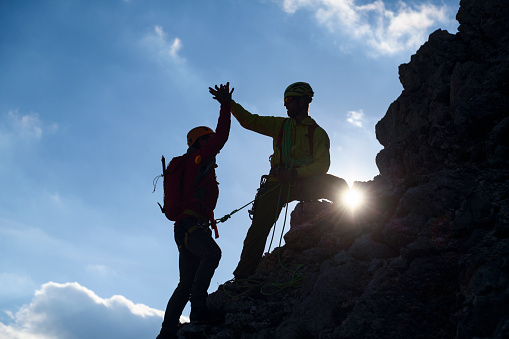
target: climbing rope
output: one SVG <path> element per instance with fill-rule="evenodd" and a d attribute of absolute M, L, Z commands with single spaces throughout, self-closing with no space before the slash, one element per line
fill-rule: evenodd
<path fill-rule="evenodd" d="M 291 170 L 296 167 L 311 164 L 314 160 L 311 155 L 295 159 L 291 156 L 292 134 L 293 131 L 292 126 L 291 119 L 287 119 L 284 124 L 282 142 L 282 163 L 286 165 L 286 169 Z"/>
<path fill-rule="evenodd" d="M 294 169 L 293 168 L 294 164 L 294 160 L 291 155 L 291 151 L 292 133 L 291 119 L 286 119 L 284 123 L 284 130 L 281 148 L 282 146 L 282 163 L 286 164 L 288 170 Z"/>
<path fill-rule="evenodd" d="M 292 273 L 291 279 L 285 282 L 281 283 L 270 283 L 266 284 L 261 287 L 260 292 L 263 295 L 272 295 L 280 291 L 289 287 L 301 287 L 301 282 L 305 276 L 296 272 L 304 265 L 301 264 L 294 270 L 288 268 L 282 263 L 280 250 L 283 237 L 288 214 L 288 203 L 286 203 L 285 214 L 281 233 L 279 241 L 278 252 L 277 250 L 278 258 L 278 262 L 281 268 L 279 274 L 281 271 L 283 269 Z M 288 185 L 287 198 L 285 201 L 289 202 L 290 190 L 293 184 L 289 183 Z M 267 287 L 272 287 L 276 289 L 271 292 L 266 292 L 263 290 Z M 270 253 L 270 244 L 268 253 Z M 275 230 L 275 224 L 274 227 Z"/>
<path fill-rule="evenodd" d="M 286 204 L 284 221 L 279 241 L 278 254 L 278 262 L 281 268 L 277 276 L 284 270 L 288 271 L 292 273 L 290 280 L 281 283 L 271 282 L 273 283 L 268 283 L 254 279 L 261 272 L 261 268 L 265 265 L 268 255 L 265 256 L 263 263 L 259 266 L 260 268 L 253 276 L 248 279 L 242 279 L 234 282 L 239 286 L 249 288 L 249 284 L 257 285 L 261 285 L 260 292 L 263 295 L 273 295 L 289 287 L 300 287 L 301 283 L 305 276 L 296 272 L 304 265 L 300 264 L 296 269 L 291 269 L 282 264 L 280 250 L 288 214 L 288 203 L 284 203 Z M 279 206 L 283 189 L 283 185 L 279 184 L 270 190 L 271 192 L 275 187 L 280 187 L 278 199 L 278 205 L 276 211 L 276 216 L 274 224 L 272 225 L 273 231 L 267 252 L 269 253 L 274 239 L 278 214 L 279 210 Z M 222 285 L 225 294 L 232 298 L 237 298 L 249 292 L 249 290 L 246 290 L 236 295 L 229 293 L 226 289 L 226 283 L 230 282 L 233 283 L 235 279 L 233 279 Z M 290 195 L 290 190 L 293 184 L 289 183 L 288 184 L 287 196 L 285 201 L 288 202 Z M 270 287 L 275 289 L 269 293 L 265 290 Z M 248 286 L 242 286 L 243 282 L 248 283 Z"/>
<path fill-rule="evenodd" d="M 280 186 L 282 185 L 280 184 L 278 184 L 266 192 L 260 195 L 255 197 L 253 200 L 241 207 L 232 211 L 232 212 L 220 218 L 215 220 L 216 223 L 226 222 L 232 215 L 243 209 L 262 197 L 271 192 Z"/>

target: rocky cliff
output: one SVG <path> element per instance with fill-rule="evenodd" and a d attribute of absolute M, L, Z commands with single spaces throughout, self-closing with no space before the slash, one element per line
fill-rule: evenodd
<path fill-rule="evenodd" d="M 404 90 L 376 127 L 377 138 L 384 147 L 376 159 L 381 174 L 369 182 L 358 182 L 354 185 L 368 197 L 363 209 L 352 215 L 327 202 L 299 203 L 291 216 L 291 228 L 285 236 L 286 245 L 266 255 L 256 278 L 260 283 L 244 287 L 227 283 L 209 297 L 209 304 L 225 312 L 225 322 L 212 326 L 185 325 L 178 334 L 188 338 L 503 338 L 509 338 L 509 19 L 509 2 L 505 0 L 462 0 L 458 14 L 459 32 L 453 35 L 441 30 L 434 32 L 408 63 L 400 66 L 399 73 Z"/>

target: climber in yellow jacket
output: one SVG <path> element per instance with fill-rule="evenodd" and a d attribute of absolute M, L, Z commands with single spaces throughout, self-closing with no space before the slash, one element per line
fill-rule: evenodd
<path fill-rule="evenodd" d="M 243 127 L 253 131 L 273 138 L 274 153 L 271 157 L 271 169 L 269 175 L 263 176 L 252 211 L 253 220 L 246 236 L 240 260 L 234 274 L 236 280 L 245 279 L 254 274 L 264 251 L 266 241 L 272 227 L 277 220 L 284 204 L 296 200 L 304 201 L 324 198 L 334 202 L 339 200 L 340 195 L 349 187 L 343 179 L 327 174 L 330 164 L 330 142 L 326 132 L 308 115 L 309 107 L 314 94 L 310 85 L 304 82 L 297 82 L 288 86 L 284 93 L 284 104 L 289 118 L 268 116 L 261 116 L 248 112 L 239 104 L 232 100 L 231 105 L 231 112 Z"/>

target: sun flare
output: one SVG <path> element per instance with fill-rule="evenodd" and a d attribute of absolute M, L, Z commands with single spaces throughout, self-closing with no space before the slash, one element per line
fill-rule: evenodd
<path fill-rule="evenodd" d="M 358 191 L 354 189 L 351 189 L 345 193 L 343 197 L 343 199 L 345 203 L 349 208 L 354 209 L 358 208 L 362 203 L 363 199 L 361 192 Z"/>

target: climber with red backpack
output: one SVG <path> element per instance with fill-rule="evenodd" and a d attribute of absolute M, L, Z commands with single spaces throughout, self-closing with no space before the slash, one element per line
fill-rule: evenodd
<path fill-rule="evenodd" d="M 221 258 L 221 250 L 212 237 L 212 233 L 209 226 L 213 228 L 217 239 L 218 235 L 213 212 L 216 206 L 219 192 L 215 174 L 216 162 L 216 156 L 225 144 L 228 138 L 231 124 L 230 103 L 233 90 L 229 91 L 229 83 L 208 90 L 221 105 L 217 126 L 215 132 L 206 126 L 201 126 L 191 129 L 187 135 L 187 143 L 189 147 L 185 155 L 173 158 L 166 168 L 163 156 L 164 204 L 161 208 L 169 220 L 175 221 L 174 230 L 174 236 L 179 252 L 179 264 L 180 280 L 168 303 L 161 329 L 157 339 L 176 338 L 180 315 L 189 299 L 191 303 L 190 322 L 209 323 L 221 320 L 218 313 L 209 311 L 206 302 L 208 289 L 212 278 Z"/>
<path fill-rule="evenodd" d="M 284 93 L 284 105 L 287 110 L 288 118 L 268 116 L 261 116 L 248 112 L 239 104 L 232 100 L 231 105 L 231 112 L 241 125 L 245 128 L 267 136 L 272 137 L 274 153 L 270 158 L 271 168 L 269 175 L 263 176 L 257 194 L 252 211 L 252 223 L 245 238 L 240 260 L 234 272 L 235 280 L 245 280 L 254 274 L 262 256 L 267 238 L 273 225 L 277 220 L 284 204 L 296 200 L 303 201 L 324 198 L 337 203 L 343 193 L 348 190 L 348 184 L 342 179 L 327 173 L 330 165 L 330 142 L 327 134 L 308 114 L 309 109 L 314 93 L 310 85 L 304 82 L 297 82 L 288 86 Z"/>

